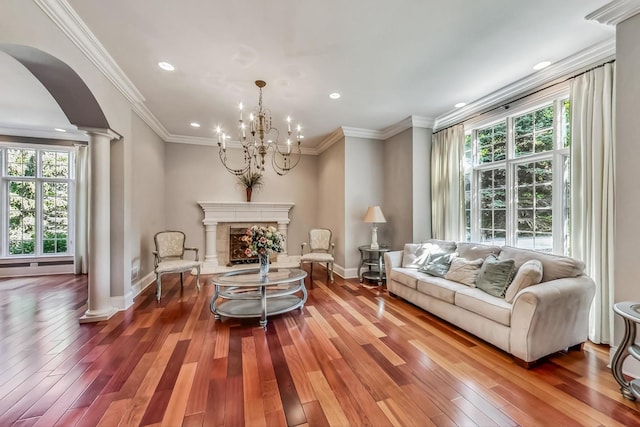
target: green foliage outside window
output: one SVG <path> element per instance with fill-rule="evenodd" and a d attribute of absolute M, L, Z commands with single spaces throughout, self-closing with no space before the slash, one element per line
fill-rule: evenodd
<path fill-rule="evenodd" d="M 70 153 L 66 151 L 24 149 L 19 148 L 6 148 L 7 166 L 5 175 L 13 178 L 9 183 L 8 203 L 9 207 L 8 225 L 9 255 L 63 254 L 68 252 L 69 214 L 69 182 L 71 159 Z M 37 233 L 41 233 L 41 247 L 36 249 Z M 40 173 L 38 173 L 38 152 L 40 156 Z M 39 210 L 41 221 L 37 224 Z"/>

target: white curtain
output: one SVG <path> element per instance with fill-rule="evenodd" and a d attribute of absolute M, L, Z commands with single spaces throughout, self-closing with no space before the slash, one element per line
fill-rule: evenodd
<path fill-rule="evenodd" d="M 460 124 L 443 130 L 433 135 L 431 154 L 431 195 L 432 217 L 432 238 L 457 241 L 463 239 L 465 231 L 464 188 L 464 172 L 463 167 L 464 145 L 464 126 Z"/>
<path fill-rule="evenodd" d="M 76 161 L 75 168 L 76 177 L 75 206 L 75 235 L 74 258 L 74 270 L 75 274 L 88 274 L 88 260 L 87 256 L 88 240 L 88 185 L 88 147 L 85 145 L 77 145 L 75 156 Z"/>
<path fill-rule="evenodd" d="M 594 342 L 611 344 L 614 337 L 613 333 L 614 317 L 612 309 L 614 286 L 614 164 L 615 142 L 615 64 L 611 63 L 590 71 L 574 79 L 571 84 L 570 100 L 571 104 L 571 237 L 570 246 L 572 256 L 584 261 L 586 265 L 586 273 L 596 282 L 596 292 L 590 316 L 589 339 Z"/>

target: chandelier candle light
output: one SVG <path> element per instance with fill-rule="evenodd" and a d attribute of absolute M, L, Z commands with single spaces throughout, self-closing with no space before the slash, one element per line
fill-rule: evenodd
<path fill-rule="evenodd" d="M 371 249 L 379 249 L 379 245 L 377 241 L 377 223 L 386 223 L 386 220 L 379 206 L 369 206 L 364 219 L 364 223 L 372 223 L 372 232 L 371 243 L 370 245 Z"/>
<path fill-rule="evenodd" d="M 237 168 L 231 167 L 227 154 L 226 147 L 229 137 L 218 125 L 216 129 L 218 137 L 219 155 L 222 163 L 229 172 L 237 176 L 250 172 L 255 172 L 261 174 L 265 171 L 265 158 L 268 150 L 272 148 L 272 166 L 278 175 L 285 175 L 299 163 L 301 152 L 300 145 L 303 138 L 300 125 L 297 125 L 295 136 L 291 129 L 291 118 L 287 116 L 287 139 L 286 143 L 279 142 L 280 131 L 272 125 L 271 110 L 263 108 L 262 97 L 262 89 L 266 86 L 266 82 L 259 80 L 254 82 L 259 89 L 259 99 L 257 108 L 249 114 L 248 123 L 243 118 L 243 102 L 239 104 L 240 112 L 238 130 L 238 141 L 243 151 L 244 157 L 244 164 Z M 295 137 L 295 145 L 291 140 Z"/>

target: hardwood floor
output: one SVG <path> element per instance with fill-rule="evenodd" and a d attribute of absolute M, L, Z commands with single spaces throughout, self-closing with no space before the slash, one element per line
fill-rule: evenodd
<path fill-rule="evenodd" d="M 191 276 L 181 293 L 178 276 L 165 276 L 162 302 L 156 304 L 153 285 L 138 296 L 133 307 L 106 322 L 80 325 L 77 318 L 85 312 L 86 277 L 60 276 L 0 280 L 0 426 L 240 426 L 325 425 L 426 426 L 430 425 L 499 426 L 640 426 L 640 405 L 623 398 L 607 366 L 609 347 L 587 344 L 584 349 L 555 355 L 529 371 L 513 363 L 511 356 L 401 300 L 390 297 L 383 288 L 361 286 L 357 281 L 338 278 L 328 287 L 321 272 L 316 274 L 313 286 L 307 281 L 310 296 L 304 309 L 270 318 L 266 333 L 256 319 L 215 321 L 208 307 L 213 289 L 207 284 L 198 295 Z"/>

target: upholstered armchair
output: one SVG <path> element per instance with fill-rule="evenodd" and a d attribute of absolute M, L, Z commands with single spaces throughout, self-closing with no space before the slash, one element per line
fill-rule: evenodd
<path fill-rule="evenodd" d="M 183 272 L 196 269 L 196 285 L 199 292 L 200 288 L 200 264 L 198 254 L 198 248 L 192 248 L 184 246 L 186 238 L 184 233 L 180 231 L 164 231 L 156 233 L 154 240 L 156 249 L 153 253 L 155 257 L 154 266 L 154 271 L 156 275 L 157 291 L 157 300 L 161 300 L 161 278 L 163 274 L 172 273 L 180 273 L 180 283 L 182 289 L 183 283 Z M 184 259 L 185 251 L 191 251 L 195 253 L 195 259 Z"/>
<path fill-rule="evenodd" d="M 311 229 L 309 232 L 309 242 L 302 243 L 301 248 L 301 257 L 300 261 L 301 265 L 305 263 L 310 263 L 310 280 L 312 280 L 313 270 L 313 263 L 325 263 L 327 271 L 327 276 L 333 283 L 333 270 L 335 243 L 332 242 L 332 231 L 328 229 Z M 304 252 L 306 248 L 307 253 Z"/>

